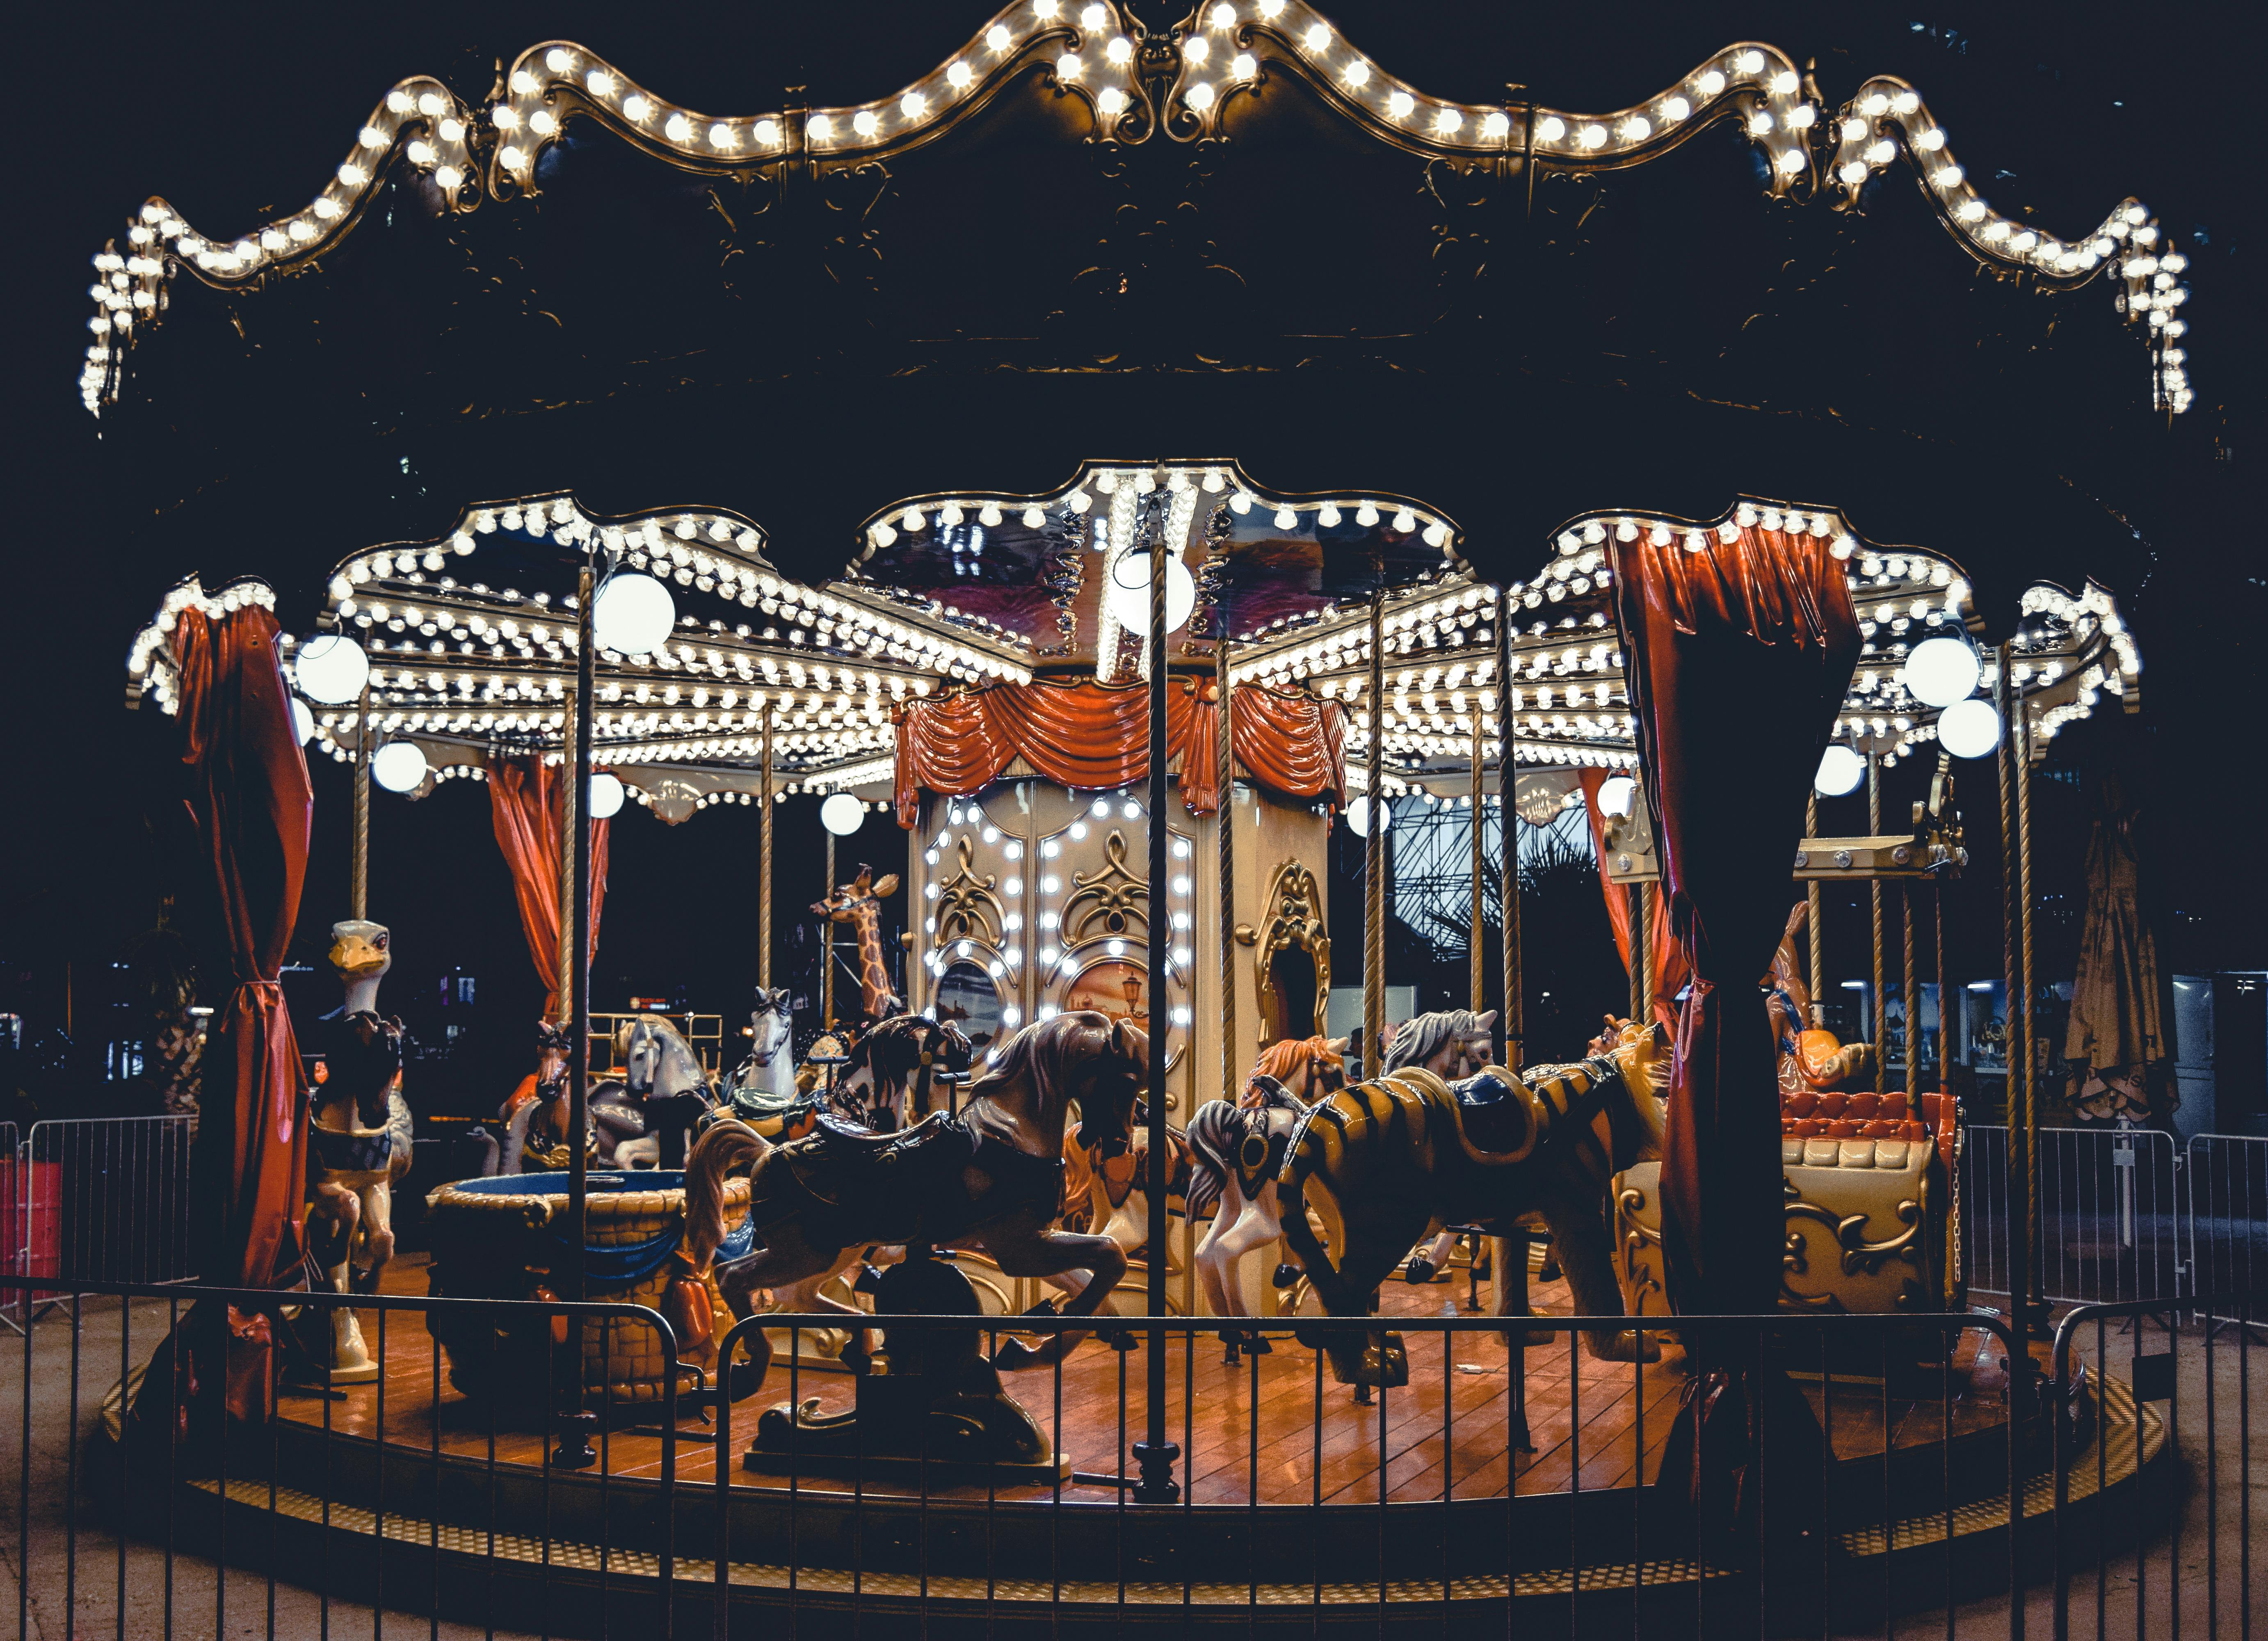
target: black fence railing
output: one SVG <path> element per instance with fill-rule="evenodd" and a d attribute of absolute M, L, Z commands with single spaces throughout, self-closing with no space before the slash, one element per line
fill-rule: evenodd
<path fill-rule="evenodd" d="M 2094 1307 L 2065 1326 L 2046 1372 L 1992 1316 L 1678 1318 L 1656 1363 L 1595 1360 L 1585 1318 L 1526 1318 L 1518 1372 L 1498 1320 L 1435 1315 L 1287 1324 L 1272 1319 L 878 1316 L 865 1373 L 820 1368 L 807 1343 L 844 1328 L 843 1315 L 751 1318 L 718 1342 L 727 1361 L 769 1342 L 772 1372 L 753 1400 L 748 1371 L 652 1372 L 679 1349 L 663 1318 L 640 1306 L 80 1284 L 12 1350 L 14 1426 L 16 1605 L 22 1633 L 193 1636 L 356 1634 L 386 1611 L 521 1635 L 813 1634 L 853 1621 L 861 1634 L 1077 1632 L 1106 1625 L 1239 1626 L 1250 1634 L 1565 1627 L 1566 1632 L 1841 1634 L 1854 1628 L 2017 1635 L 2078 1603 L 2095 1571 L 2137 1542 L 2188 1593 L 2156 1633 L 2250 1634 L 2250 1324 L 2241 1299 L 2210 1325 L 2138 1307 Z M 1697 1489 L 1665 1483 L 1663 1465 L 1697 1355 L 1771 1385 L 1758 1453 L 1734 1489 L 1727 1449 L 1707 1448 Z M 202 1300 L 267 1320 L 274 1347 L 262 1358 L 240 1321 L 235 1372 L 219 1387 L 141 1371 Z M 385 1372 L 366 1385 L 328 1385 L 296 1342 L 323 1340 L 336 1306 L 353 1306 Z M 1166 1352 L 1174 1502 L 1146 1503 L 1136 1448 L 1149 1436 L 1143 1353 Z M 1362 1394 L 1336 1381 L 1322 1346 L 1373 1347 L 1396 1335 L 1408 1380 Z M 204 1417 L 222 1394 L 275 1407 L 254 1423 Z M 1062 1358 L 1002 1374 L 991 1364 L 1085 1335 Z M 2213 1514 L 2191 1522 L 2198 1475 Z"/>

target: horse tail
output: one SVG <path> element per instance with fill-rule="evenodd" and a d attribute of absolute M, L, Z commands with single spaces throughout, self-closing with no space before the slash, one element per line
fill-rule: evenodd
<path fill-rule="evenodd" d="M 714 1122 L 694 1145 L 687 1159 L 684 1180 L 686 1229 L 682 1250 L 696 1271 L 705 1269 L 726 1234 L 724 1181 L 731 1169 L 744 1162 L 759 1170 L 773 1148 L 754 1128 L 733 1118 Z"/>

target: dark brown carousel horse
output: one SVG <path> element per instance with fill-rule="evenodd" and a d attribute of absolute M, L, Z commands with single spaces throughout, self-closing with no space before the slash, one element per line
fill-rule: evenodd
<path fill-rule="evenodd" d="M 700 1139 L 688 1162 L 684 1258 L 695 1272 L 705 1270 L 726 1235 L 722 1182 L 735 1166 L 750 1166 L 750 1222 L 759 1246 L 751 1254 L 716 1264 L 719 1286 L 736 1317 L 752 1316 L 760 1290 L 784 1290 L 836 1267 L 870 1245 L 946 1246 L 986 1253 L 1006 1276 L 1043 1277 L 1079 1269 L 1094 1274 L 1064 1314 L 1092 1314 L 1126 1271 L 1126 1257 L 1108 1236 L 1072 1234 L 1056 1228 L 1063 1190 L 1065 1115 L 1075 1103 L 1105 1156 L 1124 1149 L 1137 1088 L 1146 1071 L 1148 1045 L 1141 1030 L 1093 1011 L 1071 1011 L 1021 1029 L 974 1086 L 957 1117 L 937 1113 L 904 1134 L 878 1136 L 825 1116 L 810 1137 L 776 1147 L 739 1121 L 718 1122 Z M 1058 1360 L 1084 1336 L 1063 1333 L 1036 1350 L 1012 1340 L 1001 1347 L 993 1365 L 1012 1369 Z M 771 1353 L 762 1334 L 747 1336 L 748 1372 L 733 1374 L 735 1396 L 759 1388 Z"/>

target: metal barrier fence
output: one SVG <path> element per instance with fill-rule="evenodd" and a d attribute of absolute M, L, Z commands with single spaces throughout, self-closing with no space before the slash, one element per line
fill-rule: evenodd
<path fill-rule="evenodd" d="M 2251 1517 L 2254 1470 L 2250 1352 L 2264 1315 L 2248 1293 L 2199 1295 L 2201 1318 L 2184 1322 L 2184 1308 L 2139 1302 L 2077 1306 L 2057 1327 L 2051 1358 L 2055 1406 L 2076 1406 L 2078 1417 L 2056 1420 L 2053 1468 L 2052 1617 L 2054 1641 L 2071 1641 L 2073 1611 L 2093 1613 L 2092 1637 L 2250 1636 L 2256 1545 Z M 2135 1510 L 2072 1511 L 2074 1498 L 2103 1492 L 2107 1476 L 2125 1453 L 2146 1454 L 2153 1443 L 2178 1455 L 2180 1466 L 2161 1473 L 2155 1499 Z M 2106 1378 L 2132 1394 L 2104 1394 Z"/>
<path fill-rule="evenodd" d="M 2169 1298 L 2196 1291 L 2189 1279 L 2190 1231 L 2183 1158 L 2170 1136 L 2155 1130 L 2040 1129 L 2040 1268 L 2044 1298 L 2053 1304 L 2071 1304 Z M 2021 1199 L 2010 1200 L 2008 1130 L 2002 1126 L 1972 1125 L 1965 1132 L 1962 1156 L 1962 1258 L 1971 1291 L 2008 1294 L 2014 1213 L 2021 1213 Z"/>
<path fill-rule="evenodd" d="M 2113 1527 L 2142 1520 L 2165 1437 L 2202 1393 L 2209 1437 L 2247 1417 L 2240 1386 L 2184 1387 L 2161 1418 L 2103 1376 L 2157 1373 L 2103 1321 L 2144 1307 L 2098 1309 L 2066 1329 L 2048 1381 L 1994 1318 L 1821 1315 L 1679 1319 L 1670 1362 L 1598 1363 L 1580 1350 L 1586 1319 L 1536 1317 L 1524 1377 L 1506 1372 L 1506 1322 L 1452 1316 L 1301 1322 L 1311 1340 L 1354 1344 L 1388 1327 L 1407 1349 L 1409 1381 L 1358 1402 L 1308 1346 L 1279 1334 L 1268 1352 L 1222 1358 L 1254 1319 L 1129 1319 L 1099 1333 L 1090 1319 L 952 1315 L 877 1317 L 887 1369 L 851 1380 L 782 1350 L 759 1401 L 702 1409 L 697 1383 L 665 1374 L 595 1425 L 586 1468 L 552 1422 L 578 1351 L 544 1347 L 504 1394 L 491 1372 L 517 1340 L 593 1335 L 610 1364 L 677 1349 L 661 1316 L 638 1307 L 72 1284 L 127 1303 L 73 1307 L 0 1355 L 0 1398 L 23 1409 L 16 1431 L 17 1606 L 24 1633 L 313 1636 L 392 1610 L 527 1634 L 725 1635 L 857 1625 L 860 1634 L 1017 1632 L 1221 1623 L 1272 1634 L 1331 1628 L 1428 1635 L 1474 1628 L 1828 1636 L 1864 1627 L 2023 1633 L 2027 1610 L 2083 1588 L 2088 1556 L 2122 1549 Z M 387 1372 L 370 1386 L 329 1387 L 271 1355 L 278 1417 L 210 1438 L 171 1373 L 113 1395 L 204 1298 L 324 1336 L 329 1310 L 351 1306 Z M 1764 1448 L 1738 1492 L 1721 1461 L 1704 1470 L 1702 1498 L 1661 1483 L 1663 1441 L 1685 1394 L 1676 1347 L 1792 1385 L 1828 1439 L 1806 1442 L 1800 1420 L 1766 1415 Z M 2250 1632 L 2243 1516 L 2209 1525 L 2215 1636 Z M 1147 1352 L 1165 1353 L 1172 1503 L 1138 1497 Z M 1015 1408 L 995 1397 L 985 1363 L 1004 1348 L 1093 1333 L 1070 1357 L 1008 1376 Z M 839 1329 L 839 1315 L 746 1321 L 721 1341 L 727 1352 L 763 1335 Z M 1042 1444 L 996 1462 L 975 1462 L 970 1445 L 1026 1433 Z M 2245 1372 L 2250 1329 L 2224 1330 L 2217 1375 Z M 2207 1633 L 2195 1601 L 2157 1634 Z M 1754 1540 L 1732 1531 L 1739 1497 L 1760 1512 Z M 2240 1502 L 2250 1467 L 2242 1456 L 2221 1461 Z M 899 1440 L 844 1428 L 845 1406 Z"/>
<path fill-rule="evenodd" d="M 2192 1292 L 2253 1295 L 2250 1315 L 2268 1314 L 2268 1137 L 2204 1134 L 2191 1138 L 2184 1155 L 2186 1264 Z"/>
<path fill-rule="evenodd" d="M 193 1120 L 184 1115 L 41 1121 L 32 1125 L 16 1156 L 11 1179 L 17 1199 L 10 1270 L 23 1275 L 59 1278 L 56 1287 L 35 1289 L 18 1296 L 18 1309 L 33 1308 L 77 1284 L 90 1283 L 171 1283 L 192 1280 L 189 1216 Z"/>

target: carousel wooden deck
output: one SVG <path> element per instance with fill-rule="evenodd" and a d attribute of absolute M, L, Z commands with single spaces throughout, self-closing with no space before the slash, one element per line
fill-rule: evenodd
<path fill-rule="evenodd" d="M 1216 1341 L 1184 1336 L 1168 1342 L 1168 1436 L 1184 1450 L 1179 1475 L 1197 1504 L 1340 1505 L 1378 1501 L 1439 1502 L 1628 1487 L 1654 1478 L 1684 1379 L 1675 1357 L 1645 1366 L 1602 1363 L 1559 1343 L 1526 1352 L 1526 1412 L 1534 1453 L 1509 1453 L 1506 1354 L 1491 1336 L 1409 1334 L 1410 1382 L 1365 1407 L 1319 1370 L 1315 1352 L 1281 1338 L 1271 1355 L 1226 1366 Z M 415 1314 L 391 1312 L 384 1321 L 383 1383 L 349 1387 L 331 1397 L 286 1392 L 283 1417 L 336 1433 L 481 1462 L 541 1468 L 548 1441 L 528 1415 L 542 1396 L 534 1386 L 524 1407 L 482 1407 L 451 1388 L 433 1343 Z M 1131 1474 L 1130 1447 L 1143 1434 L 1145 1355 L 1089 1340 L 1061 1368 L 1012 1375 L 1009 1387 L 1051 1436 L 1078 1477 L 1061 1484 L 1064 1500 L 1110 1503 L 1119 1493 L 1108 1478 Z M 1974 1360 L 1980 1333 L 1963 1336 L 1949 1398 L 1896 1396 L 1864 1381 L 1807 1382 L 1839 1460 L 1880 1454 L 1886 1426 L 1895 1449 L 1922 1448 L 1952 1439 L 1990 1439 L 2004 1420 L 1997 1368 Z M 874 1475 L 804 1475 L 796 1484 L 806 1492 L 979 1499 L 1050 1498 L 1048 1485 L 971 1485 L 877 1467 Z M 661 1475 L 664 1443 L 657 1432 L 615 1428 L 598 1438 L 603 1475 L 652 1479 Z M 785 1475 L 750 1473 L 738 1466 L 761 1409 L 790 1398 L 791 1375 L 780 1363 L 761 1393 L 734 1408 L 731 1480 L 736 1487 L 783 1487 Z M 1418 1288 L 1391 1279 L 1381 1294 L 1385 1316 L 1462 1315 L 1467 1289 L 1457 1280 Z M 690 1416 L 681 1421 L 675 1459 L 680 1482 L 715 1481 L 714 1432 Z M 805 1367 L 792 1382 L 795 1395 L 839 1408 L 851 1398 L 848 1374 Z M 387 1291 L 423 1294 L 423 1259 L 406 1255 L 387 1269 Z M 1537 1285 L 1540 1309 L 1571 1313 L 1564 1284 Z M 379 1314 L 364 1312 L 365 1334 L 377 1352 Z M 615 1418 L 659 1417 L 655 1407 Z"/>

